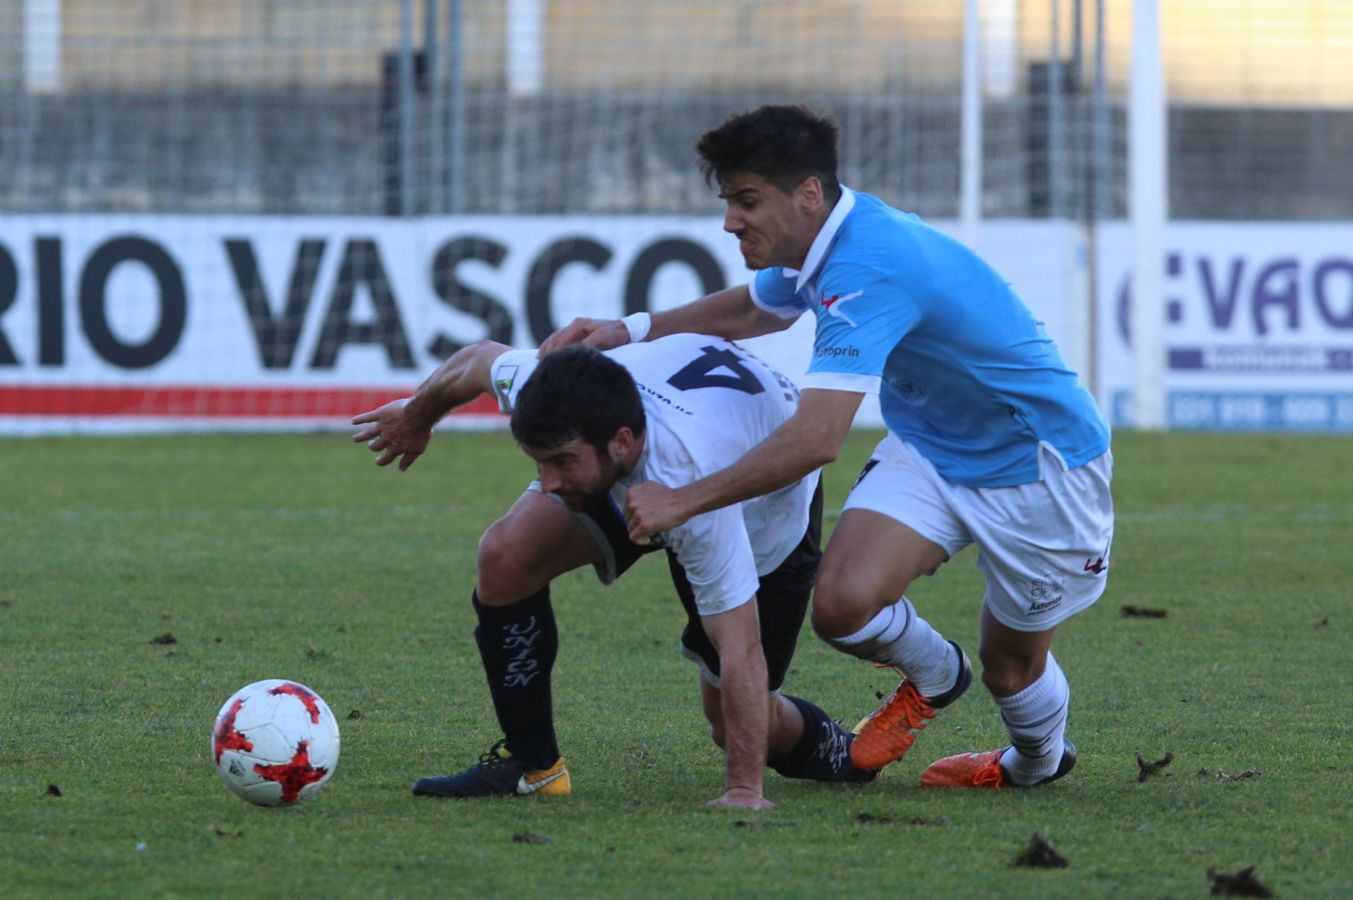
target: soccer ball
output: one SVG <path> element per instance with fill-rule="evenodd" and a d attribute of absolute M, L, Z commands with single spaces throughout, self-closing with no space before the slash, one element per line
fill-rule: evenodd
<path fill-rule="evenodd" d="M 218 772 L 232 791 L 250 803 L 262 806 L 288 805 L 316 794 L 330 778 L 338 760 L 340 745 L 339 729 L 330 708 L 314 691 L 294 681 L 274 679 L 255 682 L 241 689 L 228 699 L 217 715 L 212 734 L 212 755 Z"/>

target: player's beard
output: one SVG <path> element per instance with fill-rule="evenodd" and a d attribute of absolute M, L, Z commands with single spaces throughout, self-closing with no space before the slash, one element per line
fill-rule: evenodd
<path fill-rule="evenodd" d="M 629 471 L 618 461 L 611 459 L 607 454 L 599 452 L 597 456 L 598 462 L 598 477 L 593 483 L 579 486 L 580 489 L 566 492 L 555 492 L 570 510 L 576 512 L 584 512 L 598 503 L 602 503 L 618 479 L 628 475 Z"/>

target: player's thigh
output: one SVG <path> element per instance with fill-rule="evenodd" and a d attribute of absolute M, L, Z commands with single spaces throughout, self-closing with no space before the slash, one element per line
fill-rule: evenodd
<path fill-rule="evenodd" d="M 822 562 L 813 601 L 814 626 L 820 633 L 837 638 L 862 628 L 879 610 L 901 598 L 911 583 L 921 576 L 932 573 L 950 557 L 945 548 L 896 518 L 867 509 L 848 509 L 842 516 L 831 538 Z"/>
<path fill-rule="evenodd" d="M 779 691 L 789 670 L 812 592 L 816 567 L 816 547 L 806 539 L 774 572 L 759 579 L 757 602 L 759 638 L 767 670 L 768 687 L 771 692 Z M 689 580 L 674 553 L 668 552 L 668 563 L 673 585 L 688 619 L 680 640 L 681 654 L 700 666 L 703 680 L 718 690 L 721 667 L 718 651 L 705 629 Z"/>
<path fill-rule="evenodd" d="M 814 624 L 820 634 L 830 637 L 844 636 L 862 628 L 877 611 L 899 599 L 917 577 L 931 573 L 971 541 L 971 536 L 951 504 L 952 487 L 914 447 L 890 434 L 880 442 L 852 488 L 825 555 L 814 600 Z"/>
<path fill-rule="evenodd" d="M 757 596 L 760 639 L 767 667 L 768 684 L 771 691 L 778 691 L 783 684 L 791 664 L 815 584 L 820 561 L 816 534 L 811 531 L 777 569 L 759 579 Z"/>
<path fill-rule="evenodd" d="M 979 547 L 977 565 L 987 581 L 984 605 L 994 618 L 1013 632 L 1043 633 L 1095 603 L 1105 590 L 1115 523 L 1110 486 L 1112 460 L 1106 456 L 1069 471 L 1047 462 L 1043 480 L 1009 488 L 957 492 L 954 502 Z"/>
<path fill-rule="evenodd" d="M 480 540 L 478 555 L 478 593 L 481 602 L 487 605 L 501 605 L 514 602 L 537 592 L 560 574 L 587 564 L 597 565 L 604 559 L 595 537 L 573 512 L 556 499 L 536 491 L 526 491 L 513 505 L 504 516 L 488 528 Z"/>

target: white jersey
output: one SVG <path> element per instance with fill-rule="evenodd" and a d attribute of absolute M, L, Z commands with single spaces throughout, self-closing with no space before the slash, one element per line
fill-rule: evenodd
<path fill-rule="evenodd" d="M 629 487 L 649 479 L 671 487 L 680 487 L 730 466 L 784 423 L 796 411 L 798 391 L 792 382 L 746 350 L 721 338 L 685 333 L 609 350 L 605 354 L 625 367 L 636 381 L 646 415 L 645 446 L 634 472 L 614 485 L 610 494 L 617 510 L 622 512 Z M 804 538 L 817 472 L 773 493 L 695 517 L 657 539 L 676 554 L 693 588 L 700 614 L 714 615 L 745 603 L 757 592 L 758 578 L 775 570 Z M 501 410 L 510 414 L 521 388 L 537 365 L 536 350 L 515 350 L 502 354 L 492 366 L 492 379 Z"/>

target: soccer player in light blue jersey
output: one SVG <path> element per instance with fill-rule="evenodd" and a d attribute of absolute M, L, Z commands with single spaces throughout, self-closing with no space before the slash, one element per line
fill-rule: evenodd
<path fill-rule="evenodd" d="M 1010 740 L 1007 747 L 940 759 L 922 772 L 924 786 L 1027 787 L 1051 782 L 1072 770 L 1077 752 L 1065 735 L 1070 687 L 1050 648 L 1059 623 L 1095 602 L 1104 590 L 1113 529 L 1110 432 L 1092 397 L 1068 367 L 1042 325 L 1002 278 L 969 248 L 871 196 L 851 191 L 836 179 L 836 125 L 800 107 L 770 106 L 732 117 L 697 143 L 703 170 L 726 204 L 724 228 L 735 236 L 754 279 L 671 311 L 616 320 L 578 319 L 545 342 L 545 351 L 577 341 L 604 348 L 688 330 L 740 339 L 782 330 L 807 310 L 816 316 L 815 346 L 797 413 L 737 463 L 678 489 L 650 482 L 629 491 L 625 510 L 632 538 L 639 541 L 705 512 L 773 491 L 836 459 L 864 395 L 877 393 L 888 432 L 854 484 L 822 563 L 812 611 L 816 633 L 846 654 L 897 668 L 903 678 L 897 690 L 860 725 L 851 752 L 856 766 L 875 768 L 902 757 L 931 718 L 965 692 L 971 678 L 968 656 L 920 617 L 905 595 L 909 586 L 971 543 L 978 547 L 977 565 L 985 578 L 979 646 L 983 682 L 994 697 Z"/>

